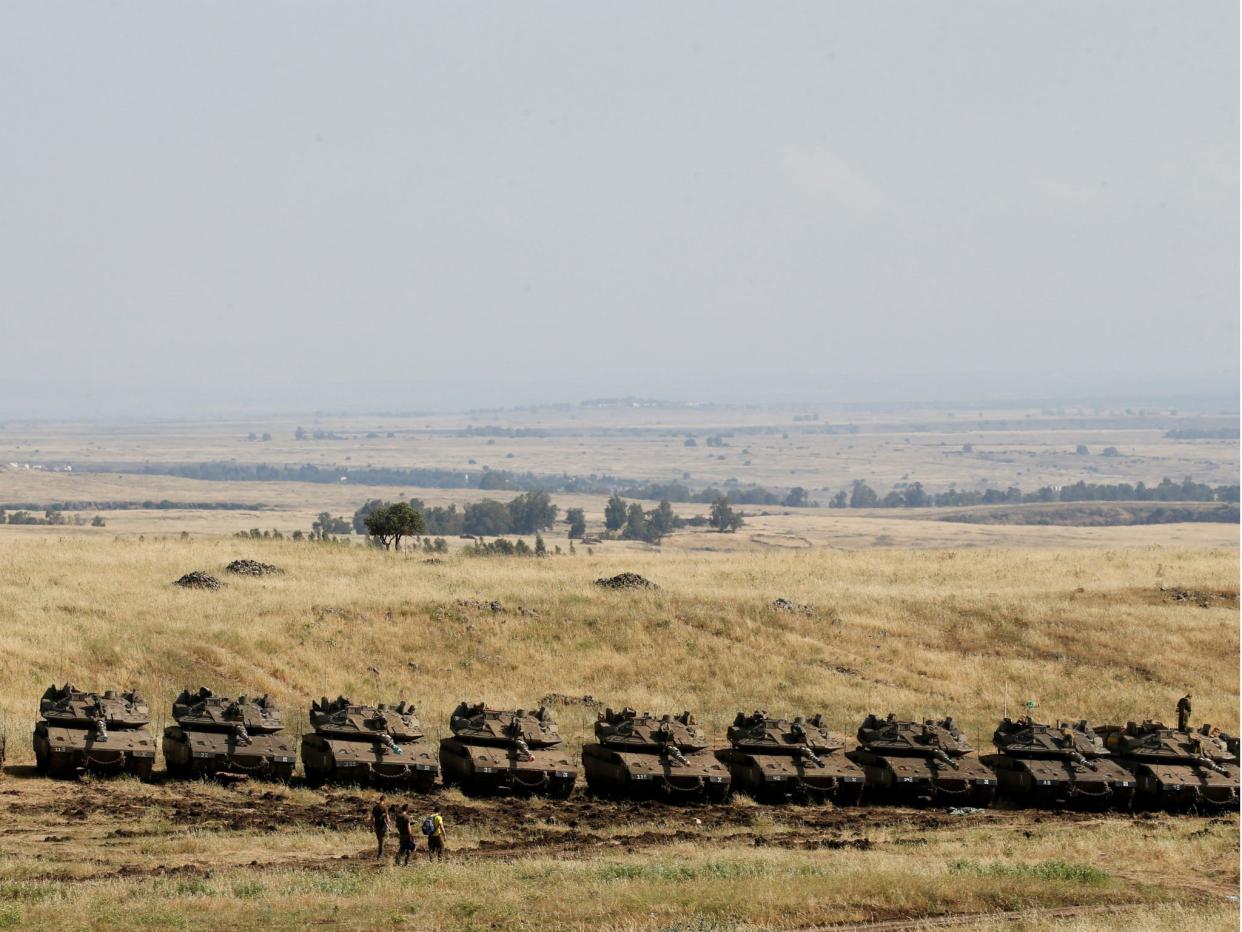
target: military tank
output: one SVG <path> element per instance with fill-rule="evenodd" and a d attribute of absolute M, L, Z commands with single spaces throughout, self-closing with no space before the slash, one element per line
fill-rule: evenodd
<path fill-rule="evenodd" d="M 762 709 L 748 715 L 740 711 L 726 734 L 732 746 L 715 754 L 729 768 L 733 790 L 741 790 L 755 798 L 767 801 L 791 800 L 830 801 L 838 805 L 853 805 L 860 802 L 865 782 L 864 769 L 846 757 L 843 740 L 830 731 L 819 714 L 809 718 L 797 717 L 792 720 L 772 718 Z"/>
<path fill-rule="evenodd" d="M 315 732 L 302 735 L 301 756 L 307 780 L 313 786 L 326 782 L 412 789 L 421 792 L 427 792 L 434 784 L 439 768 L 427 743 L 423 742 L 423 732 L 412 705 L 403 701 L 396 705 L 359 705 L 344 697 L 329 701 L 326 697 L 311 704 L 310 720 Z"/>
<path fill-rule="evenodd" d="M 1239 803 L 1239 758 L 1229 750 L 1227 742 L 1207 724 L 1196 731 L 1182 731 L 1155 721 L 1146 721 L 1141 724 L 1130 722 L 1124 727 L 1114 725 L 1100 726 L 1096 730 L 1119 764 L 1136 777 L 1136 805 L 1177 810 L 1196 808 L 1209 809 L 1237 808 Z"/>
<path fill-rule="evenodd" d="M 661 797 L 676 800 L 720 802 L 727 798 L 730 787 L 730 772 L 708 749 L 708 743 L 689 712 L 658 717 L 627 708 L 620 711 L 606 710 L 598 715 L 595 725 L 597 742 L 583 746 L 582 761 L 588 786 L 593 794 L 638 798 Z"/>
<path fill-rule="evenodd" d="M 500 710 L 462 701 L 449 718 L 452 736 L 440 740 L 440 765 L 445 785 L 459 785 L 468 794 L 487 794 L 544 795 L 559 799 L 568 797 L 576 783 L 577 769 L 567 753 L 559 747 L 561 739 L 552 711 L 542 706 L 537 710 Z"/>
<path fill-rule="evenodd" d="M 1030 716 L 1015 720 L 1002 719 L 991 740 L 1000 753 L 981 757 L 982 762 L 996 772 L 1000 792 L 1018 803 L 1040 807 L 1129 808 L 1134 794 L 1135 776 L 1112 760 L 1102 738 L 1084 721 L 1054 725 L 1036 722 Z"/>
<path fill-rule="evenodd" d="M 266 695 L 255 700 L 242 695 L 236 700 L 214 694 L 210 689 L 200 688 L 197 692 L 183 691 L 174 702 L 172 714 L 177 724 L 166 727 L 163 737 L 163 752 L 168 772 L 173 776 L 200 778 L 228 774 L 237 774 L 286 781 L 292 777 L 295 763 L 295 752 L 292 738 L 284 732 L 284 723 L 280 712 Z"/>
<path fill-rule="evenodd" d="M 993 800 L 997 785 L 996 775 L 982 763 L 972 747 L 950 718 L 920 722 L 898 719 L 891 713 L 885 718 L 869 715 L 857 731 L 859 746 L 846 755 L 866 771 L 868 797 L 878 796 L 909 803 L 924 804 L 951 804 L 985 807 Z"/>
<path fill-rule="evenodd" d="M 86 773 L 105 775 L 127 773 L 144 780 L 149 779 L 154 763 L 156 744 L 151 730 L 148 705 L 137 692 L 118 692 L 109 690 L 101 694 L 79 690 L 70 683 L 60 688 L 51 685 L 41 697 L 38 723 L 34 727 L 33 742 L 38 772 L 57 778 L 74 778 Z"/>

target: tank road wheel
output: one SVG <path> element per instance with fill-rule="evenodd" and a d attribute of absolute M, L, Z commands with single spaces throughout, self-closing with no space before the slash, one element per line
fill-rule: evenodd
<path fill-rule="evenodd" d="M 575 778 L 557 778 L 549 781 L 546 794 L 549 799 L 562 800 L 569 798 L 575 786 Z"/>
<path fill-rule="evenodd" d="M 1113 786 L 1109 808 L 1122 812 L 1130 812 L 1133 810 L 1135 790 L 1133 786 L 1127 787 L 1121 787 Z"/>
<path fill-rule="evenodd" d="M 124 769 L 127 774 L 137 777 L 141 781 L 145 783 L 150 781 L 154 763 L 153 758 L 140 758 L 127 756 L 124 765 Z"/>
<path fill-rule="evenodd" d="M 996 784 L 989 785 L 976 785 L 973 789 L 970 795 L 971 805 L 978 808 L 987 808 L 991 805 L 995 798 L 996 792 Z"/>
<path fill-rule="evenodd" d="M 50 756 L 48 752 L 37 744 L 35 748 L 36 764 L 36 771 L 41 775 L 48 775 L 50 768 Z"/>
<path fill-rule="evenodd" d="M 292 778 L 294 771 L 294 765 L 291 763 L 278 763 L 271 766 L 270 778 L 274 781 L 284 783 L 288 783 Z"/>
<path fill-rule="evenodd" d="M 722 804 L 728 801 L 730 790 L 730 783 L 726 782 L 705 782 L 703 792 L 705 801 L 710 804 Z"/>
<path fill-rule="evenodd" d="M 857 806 L 861 804 L 865 784 L 861 781 L 857 782 L 846 782 L 838 781 L 837 785 L 827 794 L 828 798 L 835 807 Z"/>

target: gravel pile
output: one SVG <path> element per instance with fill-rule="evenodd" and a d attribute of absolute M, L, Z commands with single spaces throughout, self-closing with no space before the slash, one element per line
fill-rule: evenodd
<path fill-rule="evenodd" d="M 212 590 L 212 591 L 220 589 L 222 584 L 218 579 L 203 571 L 196 570 L 186 574 L 173 583 L 180 587 Z"/>
<path fill-rule="evenodd" d="M 802 614 L 808 616 L 815 616 L 815 610 L 812 606 L 798 603 L 782 597 L 775 600 L 771 603 L 771 607 L 775 610 L 793 614 Z"/>
<path fill-rule="evenodd" d="M 605 588 L 612 589 L 659 589 L 658 585 L 635 573 L 624 572 L 612 577 L 596 579 L 595 585 Z"/>
<path fill-rule="evenodd" d="M 228 572 L 239 575 L 254 576 L 256 577 L 283 573 L 282 569 L 278 566 L 249 559 L 239 559 L 231 562 L 225 567 Z"/>
<path fill-rule="evenodd" d="M 602 704 L 591 695 L 573 696 L 557 693 L 551 693 L 541 697 L 540 706 L 584 706 L 592 708 L 598 707 Z"/>

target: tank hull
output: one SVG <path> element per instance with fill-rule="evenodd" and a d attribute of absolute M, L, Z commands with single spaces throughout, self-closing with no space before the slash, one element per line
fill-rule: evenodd
<path fill-rule="evenodd" d="M 221 773 L 242 774 L 255 778 L 287 782 L 292 776 L 296 761 L 292 739 L 283 733 L 251 735 L 250 743 L 238 744 L 234 736 L 227 733 L 171 726 L 164 731 L 162 746 L 167 772 L 174 777 L 194 779 L 212 778 Z"/>
<path fill-rule="evenodd" d="M 369 786 L 390 789 L 406 789 L 426 793 L 433 787 L 440 768 L 425 741 L 400 742 L 401 754 L 396 754 L 383 750 L 381 745 L 368 741 L 355 741 L 325 737 L 317 734 L 307 734 L 302 737 L 301 753 L 306 779 L 312 785 L 331 784 Z"/>
<path fill-rule="evenodd" d="M 1227 763 L 1220 765 L 1225 772 L 1220 773 L 1200 765 L 1184 762 L 1167 762 L 1121 757 L 1117 761 L 1134 775 L 1136 782 L 1135 805 L 1140 808 L 1182 811 L 1192 809 L 1212 811 L 1239 809 L 1239 765 Z"/>
<path fill-rule="evenodd" d="M 558 748 L 530 748 L 528 760 L 513 747 L 471 743 L 455 738 L 445 738 L 440 743 L 440 764 L 445 786 L 456 785 L 469 795 L 541 795 L 559 799 L 568 798 L 576 783 L 577 769 L 564 751 Z"/>
<path fill-rule="evenodd" d="M 618 751 L 605 745 L 596 743 L 585 745 L 582 752 L 582 762 L 588 788 L 593 794 L 638 799 L 658 798 L 673 801 L 694 801 L 722 802 L 728 797 L 731 783 L 728 769 L 708 750 L 685 753 L 686 766 L 676 764 L 658 752 Z"/>
<path fill-rule="evenodd" d="M 841 753 L 821 754 L 822 767 L 792 755 L 768 755 L 751 753 L 735 748 L 717 751 L 716 757 L 729 769 L 732 790 L 743 792 L 759 801 L 772 802 L 795 801 L 818 802 L 829 801 L 836 805 L 856 805 L 861 801 L 866 779 L 865 770 Z"/>
<path fill-rule="evenodd" d="M 846 755 L 866 772 L 866 794 L 870 800 L 916 805 L 948 805 L 986 807 L 992 803 L 997 789 L 997 776 L 975 756 L 969 755 L 955 758 L 953 767 L 928 757 L 918 756 L 884 755 L 857 748 Z"/>
<path fill-rule="evenodd" d="M 113 729 L 104 740 L 100 740 L 92 729 L 65 727 L 38 722 L 32 737 L 38 772 L 57 779 L 75 779 L 87 773 L 98 776 L 131 775 L 145 781 L 150 778 L 155 758 L 155 739 L 149 728 Z"/>
<path fill-rule="evenodd" d="M 1094 769 L 1077 769 L 1071 762 L 1061 758 L 1028 758 L 999 753 L 981 758 L 983 763 L 994 770 L 997 776 L 999 793 L 1017 805 L 1039 808 L 1128 809 L 1132 806 L 1135 790 L 1135 776 L 1113 761 L 1104 759 L 1093 759 Z"/>

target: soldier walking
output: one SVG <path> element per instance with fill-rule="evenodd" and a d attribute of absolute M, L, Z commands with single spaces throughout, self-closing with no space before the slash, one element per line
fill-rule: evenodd
<path fill-rule="evenodd" d="M 1185 732 L 1189 731 L 1192 712 L 1191 695 L 1188 693 L 1179 700 L 1176 707 L 1178 724 L 1178 730 Z"/>
<path fill-rule="evenodd" d="M 381 794 L 371 812 L 371 822 L 377 841 L 377 859 L 383 859 L 386 835 L 392 829 L 389 811 L 385 795 Z"/>
<path fill-rule="evenodd" d="M 412 854 L 416 849 L 416 845 L 412 830 L 408 804 L 403 804 L 395 818 L 395 823 L 399 838 L 399 848 L 394 863 L 408 865 Z"/>

